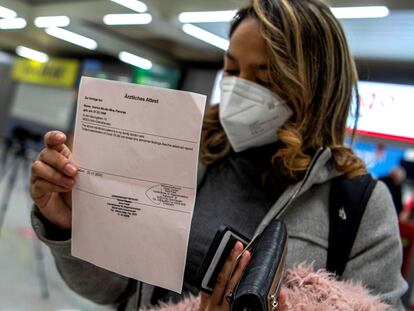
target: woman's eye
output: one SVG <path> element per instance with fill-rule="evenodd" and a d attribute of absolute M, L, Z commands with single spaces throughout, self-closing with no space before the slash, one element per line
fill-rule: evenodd
<path fill-rule="evenodd" d="M 256 83 L 267 88 L 271 87 L 271 83 L 267 81 L 264 81 L 260 79 L 256 79 Z"/>
<path fill-rule="evenodd" d="M 227 75 L 233 75 L 231 76 L 236 75 L 240 74 L 239 73 L 239 70 L 233 69 L 235 70 L 227 69 L 224 71 Z"/>

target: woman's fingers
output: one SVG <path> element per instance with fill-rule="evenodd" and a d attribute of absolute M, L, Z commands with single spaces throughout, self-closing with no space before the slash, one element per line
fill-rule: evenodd
<path fill-rule="evenodd" d="M 40 179 L 52 184 L 68 189 L 72 188 L 75 182 L 74 178 L 72 178 L 60 172 L 56 169 L 41 161 L 35 161 L 32 165 L 31 179 L 33 183 Z"/>
<path fill-rule="evenodd" d="M 45 136 L 45 143 L 47 147 L 42 150 L 38 156 L 38 160 L 33 163 L 31 169 L 31 194 L 34 199 L 40 198 L 47 193 L 58 192 L 67 192 L 73 187 L 75 182 L 74 178 L 77 173 L 77 166 L 69 160 L 70 154 L 70 150 L 63 144 L 66 140 L 66 136 L 62 133 L 58 131 L 47 132 Z"/>
<path fill-rule="evenodd" d="M 65 156 L 56 150 L 47 148 L 45 149 L 44 149 L 40 152 L 38 160 L 46 164 L 60 172 L 70 177 L 74 177 L 75 176 L 77 172 L 77 168 L 74 163 L 73 163 Z"/>
<path fill-rule="evenodd" d="M 54 149 L 60 152 L 62 149 L 66 140 L 66 135 L 63 133 L 59 131 L 50 131 L 45 134 L 44 138 L 44 142 L 46 147 L 52 149 Z"/>
<path fill-rule="evenodd" d="M 45 181 L 47 180 L 37 179 L 31 185 L 31 191 L 32 197 L 35 201 L 36 200 L 40 198 L 44 195 L 49 193 L 56 192 L 62 193 L 71 191 L 71 188 L 61 186 Z"/>
<path fill-rule="evenodd" d="M 47 133 L 46 133 L 44 137 L 44 142 L 47 149 L 51 149 L 55 150 L 63 155 L 68 159 L 69 159 L 71 155 L 71 151 L 65 143 L 67 140 L 67 138 L 65 134 L 59 131 L 52 131 Z"/>
<path fill-rule="evenodd" d="M 227 288 L 228 282 L 231 276 L 230 274 L 233 272 L 233 268 L 235 263 L 238 256 L 243 250 L 243 244 L 240 242 L 236 242 L 234 247 L 217 278 L 216 284 L 215 284 L 211 298 L 211 302 L 215 305 L 220 305 L 223 301 Z"/>
<path fill-rule="evenodd" d="M 281 291 L 278 298 L 278 302 L 279 304 L 276 310 L 279 311 L 288 311 L 288 307 L 286 303 L 286 301 L 287 299 L 285 294 L 282 289 Z"/>
<path fill-rule="evenodd" d="M 199 311 L 204 311 L 206 310 L 210 299 L 210 295 L 206 294 L 208 293 L 201 292 L 200 297 L 201 297 L 200 302 Z"/>
<path fill-rule="evenodd" d="M 250 252 L 246 251 L 238 262 L 237 258 L 243 252 L 243 244 L 240 242 L 236 242 L 231 253 L 225 263 L 218 277 L 211 296 L 204 293 L 201 294 L 200 311 L 215 311 L 219 310 L 226 311 L 230 310 L 230 304 L 226 300 L 226 296 L 230 294 L 235 288 L 240 279 L 245 268 L 250 258 Z"/>
<path fill-rule="evenodd" d="M 36 179 L 43 179 L 47 181 L 56 185 L 68 188 L 72 188 L 75 183 L 75 179 L 62 173 L 58 170 L 42 161 L 35 161 L 32 165 L 32 182 Z"/>
<path fill-rule="evenodd" d="M 237 285 L 239 281 L 242 276 L 243 272 L 249 261 L 251 256 L 249 251 L 245 251 L 242 256 L 242 257 L 238 263 L 236 269 L 227 284 L 226 292 L 224 293 L 225 297 L 231 294 Z"/>
<path fill-rule="evenodd" d="M 71 203 L 70 198 L 71 190 L 75 183 L 75 177 L 77 173 L 77 168 L 75 164 L 70 161 L 71 156 L 71 152 L 65 144 L 67 139 L 64 133 L 57 131 L 52 131 L 47 133 L 44 137 L 45 148 L 39 153 L 38 160 L 33 163 L 31 168 L 30 193 L 33 200 L 45 217 L 56 226 L 60 228 L 67 229 L 71 229 Z"/>

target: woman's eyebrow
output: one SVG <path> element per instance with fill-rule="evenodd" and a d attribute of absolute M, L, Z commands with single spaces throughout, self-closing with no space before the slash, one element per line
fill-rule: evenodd
<path fill-rule="evenodd" d="M 252 64 L 249 66 L 254 67 L 260 70 L 268 71 L 270 69 L 268 64 L 263 63 L 261 64 Z M 238 62 L 237 58 L 232 54 L 228 51 L 225 54 L 226 57 L 231 60 L 235 62 Z"/>
<path fill-rule="evenodd" d="M 266 64 L 260 64 L 256 66 L 258 67 L 257 68 L 260 70 L 264 70 L 268 71 L 270 69 L 268 65 Z"/>

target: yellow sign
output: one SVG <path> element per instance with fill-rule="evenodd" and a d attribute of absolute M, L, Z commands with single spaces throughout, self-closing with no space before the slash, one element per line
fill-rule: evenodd
<path fill-rule="evenodd" d="M 12 78 L 15 80 L 31 83 L 54 86 L 67 87 L 71 88 L 74 87 L 78 77 L 79 65 L 79 61 L 67 59 L 51 59 L 47 62 L 43 63 L 21 58 L 17 58 L 12 71 Z"/>

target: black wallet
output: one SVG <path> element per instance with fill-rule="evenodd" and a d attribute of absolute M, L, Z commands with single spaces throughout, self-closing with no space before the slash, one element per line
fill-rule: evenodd
<path fill-rule="evenodd" d="M 257 238 L 253 245 L 252 254 L 251 258 L 240 280 L 233 293 L 233 298 L 231 304 L 231 310 L 267 311 L 271 311 L 276 309 L 278 305 L 278 297 L 282 280 L 284 275 L 285 261 L 287 250 L 287 230 L 285 224 L 279 220 L 274 219 Z"/>

